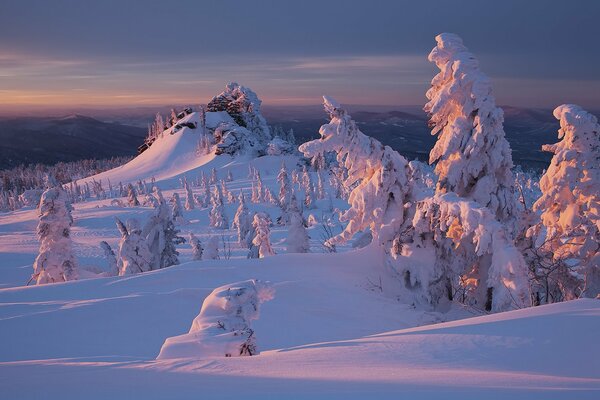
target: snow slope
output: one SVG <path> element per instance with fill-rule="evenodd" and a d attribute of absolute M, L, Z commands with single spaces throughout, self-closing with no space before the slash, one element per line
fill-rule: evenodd
<path fill-rule="evenodd" d="M 366 289 L 375 253 L 370 248 L 342 254 L 281 255 L 259 260 L 227 260 L 192 262 L 158 271 L 122 278 L 108 278 L 33 287 L 0 289 L 0 391 L 4 398 L 118 398 L 171 399 L 195 397 L 208 398 L 230 398 L 241 395 L 247 398 L 360 398 L 387 397 L 398 393 L 410 398 L 536 398 L 593 399 L 600 395 L 600 351 L 594 344 L 600 327 L 600 301 L 582 300 L 413 328 L 404 328 L 466 315 L 462 311 L 446 314 L 423 313 Z M 262 306 L 260 319 L 253 323 L 261 355 L 236 359 L 215 357 L 155 361 L 164 339 L 187 332 L 205 297 L 217 286 L 251 278 L 270 280 L 277 291 L 274 299 Z"/>
<path fill-rule="evenodd" d="M 201 129 L 192 129 L 185 127 L 175 132 L 171 126 L 148 149 L 125 165 L 116 168 L 79 181 L 81 183 L 102 180 L 105 184 L 109 179 L 113 184 L 134 182 L 140 180 L 149 180 L 153 177 L 158 181 L 163 181 L 185 173 L 190 173 L 214 159 L 216 155 L 212 154 L 199 156 L 195 153 Z M 206 123 L 208 128 L 214 128 L 221 122 L 233 122 L 230 116 L 222 111 L 213 113 L 206 113 Z M 200 125 L 198 112 L 193 112 L 177 122 L 181 124 L 191 122 Z M 219 159 L 224 161 L 225 157 Z"/>

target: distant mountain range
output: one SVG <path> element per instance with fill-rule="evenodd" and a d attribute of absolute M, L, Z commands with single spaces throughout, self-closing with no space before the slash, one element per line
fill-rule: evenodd
<path fill-rule="evenodd" d="M 137 148 L 142 142 L 147 132 L 146 128 L 104 122 L 88 117 L 80 115 L 71 115 L 64 117 L 46 117 L 42 118 L 30 117 L 6 118 L 0 120 L 0 169 L 10 168 L 22 164 L 38 163 L 51 164 L 61 161 L 72 161 L 91 158 L 100 159 L 116 156 L 125 156 L 137 154 Z"/>
<path fill-rule="evenodd" d="M 65 117 L 21 117 L 0 119 L 0 170 L 24 163 L 53 163 L 88 158 L 104 158 L 119 156 L 135 155 L 147 132 L 145 127 L 153 118 L 153 112 L 146 109 L 134 109 L 116 112 L 90 112 L 95 118 L 76 114 Z M 349 105 L 348 109 L 364 133 L 374 137 L 395 149 L 409 159 L 427 160 L 429 152 L 436 140 L 427 126 L 427 117 L 418 106 L 393 107 Z M 514 162 L 526 168 L 542 169 L 547 167 L 551 155 L 541 151 L 541 145 L 556 142 L 559 124 L 554 118 L 550 110 L 527 109 L 503 106 L 505 114 L 505 131 L 512 148 Z M 262 110 L 269 124 L 283 126 L 286 130 L 293 127 L 298 143 L 318 137 L 318 128 L 328 120 L 320 105 L 308 106 L 271 106 L 265 105 Z"/>
<path fill-rule="evenodd" d="M 428 161 L 429 153 L 437 138 L 431 135 L 427 123 L 427 115 L 417 107 L 405 107 L 394 110 L 380 110 L 376 107 L 349 106 L 349 111 L 363 133 L 374 137 L 396 150 L 409 159 Z M 512 149 L 514 163 L 526 169 L 532 168 L 538 170 L 546 168 L 551 158 L 551 154 L 541 151 L 542 144 L 554 143 L 558 141 L 557 134 L 559 124 L 550 110 L 527 109 L 503 106 L 505 117 L 504 128 Z M 328 121 L 322 109 L 315 107 L 299 107 L 294 110 L 297 117 L 292 119 L 291 110 L 265 107 L 263 113 L 271 125 L 282 125 L 286 129 L 293 128 L 299 143 L 318 137 L 318 128 Z"/>

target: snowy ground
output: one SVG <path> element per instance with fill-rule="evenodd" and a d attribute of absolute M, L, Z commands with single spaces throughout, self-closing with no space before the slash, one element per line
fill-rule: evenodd
<path fill-rule="evenodd" d="M 336 254 L 327 253 L 321 245 L 323 232 L 320 223 L 310 228 L 311 254 L 285 254 L 286 227 L 273 226 L 271 236 L 277 256 L 256 260 L 246 260 L 246 250 L 237 247 L 234 231 L 208 228 L 208 209 L 185 211 L 187 222 L 179 227 L 186 236 L 191 231 L 205 243 L 208 236 L 218 234 L 231 250 L 230 259 L 192 262 L 189 244 L 180 247 L 182 265 L 134 276 L 90 279 L 46 286 L 26 286 L 39 245 L 35 237 L 37 210 L 27 209 L 0 215 L 0 399 L 141 398 L 147 399 L 208 398 L 414 398 L 479 399 L 532 398 L 595 399 L 600 397 L 600 348 L 596 345 L 600 324 L 600 300 L 583 300 L 480 317 L 458 307 L 443 314 L 418 310 L 381 293 L 378 287 L 382 271 L 378 253 L 369 247 L 357 250 L 342 246 Z M 260 318 L 252 324 L 261 354 L 253 357 L 195 359 L 155 360 L 166 338 L 187 333 L 206 296 L 216 287 L 253 278 L 272 282 L 276 291 L 274 299 L 262 305 Z M 201 170 L 208 174 L 214 166 L 222 179 L 231 170 L 235 181 L 226 183 L 229 190 L 250 192 L 249 163 L 260 170 L 263 181 L 276 193 L 275 177 L 283 158 L 290 171 L 298 161 L 293 157 L 264 157 L 255 160 L 233 159 L 229 156 L 209 157 L 199 160 L 190 157 L 192 139 L 171 135 L 160 159 L 147 152 L 126 167 L 105 173 L 113 184 L 150 177 L 160 170 L 159 184 L 168 199 L 174 190 L 184 197 L 178 178 L 194 179 Z M 115 249 L 119 236 L 113 218 L 147 217 L 152 210 L 147 207 L 116 207 L 108 199 L 75 204 L 73 238 L 80 267 L 90 270 L 107 268 L 99 243 L 104 239 Z M 320 200 L 317 209 L 305 211 L 319 219 L 332 215 L 327 200 Z M 252 211 L 267 211 L 275 221 L 279 210 L 272 205 L 247 204 Z M 232 203 L 225 208 L 231 222 L 237 205 Z M 345 207 L 342 200 L 335 200 L 334 207 Z M 84 277 L 95 278 L 94 273 L 83 271 Z"/>

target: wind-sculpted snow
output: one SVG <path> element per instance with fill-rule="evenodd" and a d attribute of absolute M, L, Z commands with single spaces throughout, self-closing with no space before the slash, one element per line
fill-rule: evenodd
<path fill-rule="evenodd" d="M 379 243 L 385 243 L 391 241 L 404 221 L 404 206 L 408 201 L 411 191 L 411 186 L 407 160 L 395 151 L 361 132 L 350 116 L 334 99 L 324 96 L 324 106 L 331 119 L 330 123 L 321 126 L 319 131 L 321 138 L 301 145 L 299 149 L 307 157 L 314 157 L 319 154 L 335 151 L 338 161 L 348 172 L 342 185 L 351 190 L 348 200 L 350 207 L 339 219 L 347 224 L 342 233 L 328 240 L 328 244 L 334 245 L 348 241 L 358 232 L 370 228 Z"/>
<path fill-rule="evenodd" d="M 430 153 L 430 163 L 437 163 L 435 170 L 439 177 L 437 185 L 437 193 L 453 192 L 464 198 L 471 199 L 491 209 L 501 221 L 513 223 L 519 208 L 514 195 L 511 168 L 513 167 L 511 150 L 503 129 L 503 111 L 495 105 L 490 79 L 480 71 L 478 61 L 463 44 L 461 38 L 454 34 L 444 33 L 436 37 L 437 45 L 429 55 L 429 61 L 434 62 L 440 71 L 433 79 L 426 95 L 429 101 L 423 109 L 430 115 L 431 135 L 438 135 L 437 141 Z"/>
<path fill-rule="evenodd" d="M 230 284 L 217 288 L 204 300 L 200 313 L 194 320 L 188 334 L 167 338 L 161 349 L 158 359 L 188 358 L 199 359 L 210 357 L 230 357 L 258 355 L 255 332 L 251 327 L 251 321 L 258 319 L 260 304 L 270 300 L 274 297 L 274 289 L 267 283 L 252 279 L 247 281 Z"/>

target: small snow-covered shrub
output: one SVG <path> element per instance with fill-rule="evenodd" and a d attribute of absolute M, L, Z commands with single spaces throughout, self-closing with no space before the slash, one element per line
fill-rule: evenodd
<path fill-rule="evenodd" d="M 164 343 L 157 359 L 221 357 L 253 356 L 259 354 L 256 344 L 256 333 L 251 327 L 251 321 L 259 319 L 260 304 L 273 299 L 275 291 L 269 283 L 253 279 L 223 286 L 215 289 L 204 301 L 200 313 L 194 320 L 188 334 L 167 338 Z"/>

